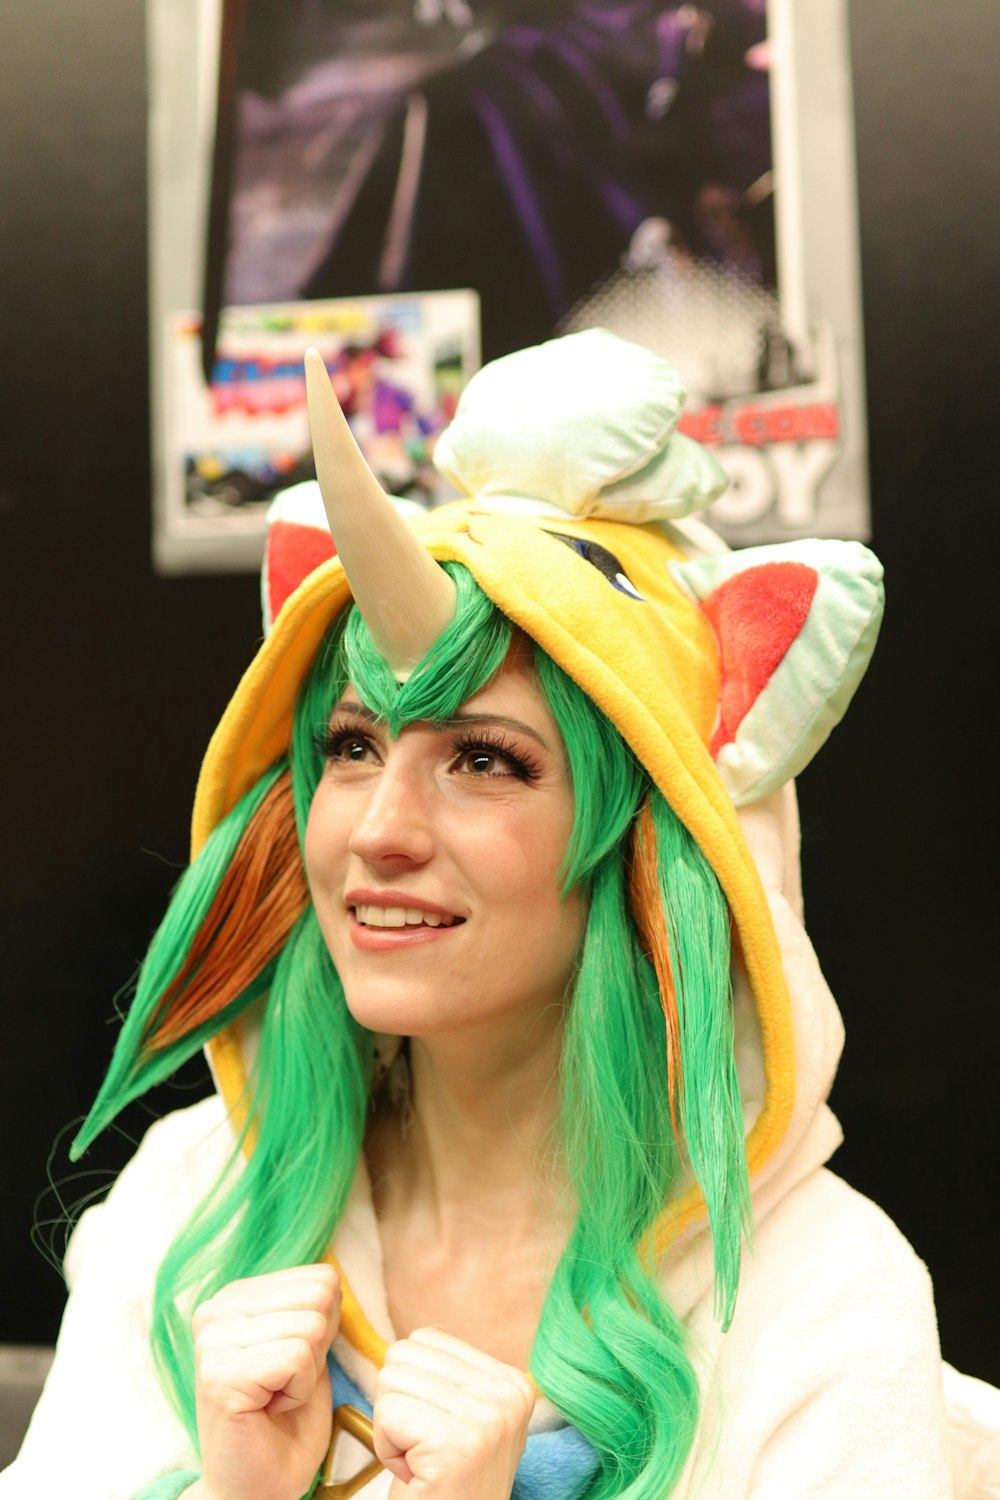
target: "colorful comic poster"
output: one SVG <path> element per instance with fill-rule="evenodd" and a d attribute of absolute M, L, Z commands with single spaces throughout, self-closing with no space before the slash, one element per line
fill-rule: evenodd
<path fill-rule="evenodd" d="M 353 432 L 387 492 L 430 506 L 454 494 L 429 463 L 434 439 L 452 417 L 460 391 L 478 362 L 478 307 L 474 292 L 451 292 L 412 297 L 380 297 L 228 308 L 220 321 L 211 382 L 204 380 L 200 315 L 180 313 L 170 317 L 166 345 L 166 524 L 174 541 L 200 544 L 260 536 L 267 507 L 279 492 L 314 476 L 306 412 L 303 357 L 309 345 L 319 349 Z"/>
<path fill-rule="evenodd" d="M 653 348 L 677 364 L 690 391 L 685 426 L 715 450 L 733 482 L 708 518 L 733 545 L 814 534 L 863 537 L 869 531 L 850 87 L 842 0 L 709 0 L 695 5 L 649 0 L 369 0 L 363 5 L 312 0 L 150 0 L 152 82 L 166 140 L 166 111 L 188 104 L 191 179 L 179 206 L 177 160 L 161 153 L 160 191 L 154 190 L 154 236 L 162 246 L 153 294 L 179 272 L 166 266 L 167 246 L 186 225 L 185 256 L 198 297 L 159 306 L 196 308 L 202 317 L 202 371 L 212 379 L 233 308 L 373 296 L 408 297 L 469 287 L 478 294 L 484 359 L 577 328 L 602 325 Z M 186 25 L 197 62 L 181 81 L 179 29 Z"/>

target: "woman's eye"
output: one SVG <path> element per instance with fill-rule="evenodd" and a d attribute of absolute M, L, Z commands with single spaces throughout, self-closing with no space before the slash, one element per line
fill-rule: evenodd
<path fill-rule="evenodd" d="M 512 774 L 512 769 L 507 761 L 495 752 L 483 749 L 465 751 L 457 760 L 457 767 L 469 774 L 483 776 Z"/>
<path fill-rule="evenodd" d="M 356 733 L 330 733 L 324 748 L 325 757 L 329 761 L 344 764 L 360 764 L 374 762 L 377 758 L 374 748 L 368 739 Z"/>
<path fill-rule="evenodd" d="M 537 765 L 517 747 L 480 741 L 472 744 L 462 742 L 454 746 L 455 755 L 452 770 L 477 779 L 516 779 L 528 781 L 534 780 L 540 772 Z"/>
<path fill-rule="evenodd" d="M 337 746 L 334 754 L 335 758 L 352 761 L 363 761 L 368 748 L 364 740 L 354 739 L 345 739 Z"/>

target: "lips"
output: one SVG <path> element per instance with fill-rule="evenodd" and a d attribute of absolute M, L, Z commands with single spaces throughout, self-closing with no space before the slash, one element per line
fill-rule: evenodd
<path fill-rule="evenodd" d="M 368 903 L 358 903 L 352 908 L 356 921 L 362 926 L 375 928 L 432 927 L 449 927 L 460 923 L 463 919 L 451 915 L 418 908 L 398 906 L 385 906 Z"/>
<path fill-rule="evenodd" d="M 443 909 L 425 904 L 404 906 L 399 904 L 399 895 L 395 893 L 378 893 L 378 899 L 373 899 L 374 892 L 349 893 L 346 904 L 350 919 L 349 925 L 350 939 L 354 948 L 372 955 L 412 953 L 423 948 L 451 942 L 451 934 L 464 924 L 465 919 Z M 416 898 L 407 896 L 408 903 Z"/>
<path fill-rule="evenodd" d="M 389 889 L 384 890 L 355 888 L 346 892 L 345 903 L 358 929 L 374 932 L 382 931 L 401 933 L 405 931 L 413 935 L 462 925 L 465 919 L 437 904 L 408 892 Z"/>

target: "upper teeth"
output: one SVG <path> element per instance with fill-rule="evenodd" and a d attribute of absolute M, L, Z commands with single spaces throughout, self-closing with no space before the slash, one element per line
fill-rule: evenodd
<path fill-rule="evenodd" d="M 410 908 L 359 904 L 354 908 L 357 921 L 364 925 L 384 927 L 402 927 L 408 925 L 428 925 L 433 927 L 454 925 L 456 917 Z"/>

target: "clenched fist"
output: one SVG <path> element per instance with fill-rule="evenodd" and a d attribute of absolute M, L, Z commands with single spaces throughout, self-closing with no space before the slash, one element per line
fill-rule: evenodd
<path fill-rule="evenodd" d="M 332 1429 L 331 1387 L 325 1358 L 338 1327 L 340 1304 L 339 1278 L 331 1266 L 322 1264 L 294 1268 L 231 1283 L 197 1310 L 193 1320 L 198 1431 L 202 1455 L 202 1479 L 186 1493 L 187 1500 L 298 1500 L 308 1489 L 325 1455 Z"/>
<path fill-rule="evenodd" d="M 377 1380 L 373 1416 L 375 1454 L 394 1476 L 389 1500 L 509 1500 L 517 1465 L 524 1449 L 536 1392 L 525 1374 L 438 1330 L 421 1329 L 391 1346 Z"/>

